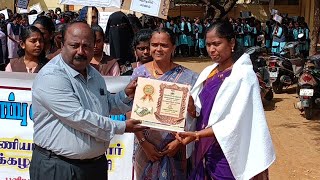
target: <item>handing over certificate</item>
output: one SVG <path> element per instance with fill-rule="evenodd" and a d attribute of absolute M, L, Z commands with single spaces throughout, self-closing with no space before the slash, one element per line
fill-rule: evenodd
<path fill-rule="evenodd" d="M 185 119 L 187 115 L 187 110 L 189 98 L 190 85 L 181 84 L 151 79 L 139 77 L 137 83 L 138 84 L 136 89 L 131 116 L 132 119 L 143 120 L 141 125 L 153 128 L 171 131 L 178 131 L 176 132 L 184 131 L 185 123 Z"/>

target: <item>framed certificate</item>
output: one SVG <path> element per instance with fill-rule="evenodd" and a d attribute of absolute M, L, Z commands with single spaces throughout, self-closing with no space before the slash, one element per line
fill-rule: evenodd
<path fill-rule="evenodd" d="M 174 131 L 179 132 L 184 131 L 185 124 L 185 120 L 187 115 L 187 108 L 188 106 L 190 86 L 188 85 L 181 84 L 151 79 L 139 77 L 137 82 L 137 86 L 134 98 L 133 107 L 131 117 L 133 119 L 141 120 L 143 125 L 152 128 L 170 131 Z"/>

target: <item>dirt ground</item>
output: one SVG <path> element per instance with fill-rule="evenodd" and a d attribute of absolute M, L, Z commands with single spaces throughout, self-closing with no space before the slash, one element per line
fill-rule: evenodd
<path fill-rule="evenodd" d="M 277 159 L 270 169 L 270 179 L 275 180 L 283 180 L 292 179 L 296 180 L 320 179 L 320 110 L 315 111 L 313 120 L 306 120 L 299 110 L 294 108 L 294 103 L 298 101 L 295 88 L 290 86 L 288 89 L 284 90 L 284 94 L 276 94 L 273 100 L 269 102 L 268 101 L 264 102 L 265 112 L 275 148 Z M 174 61 L 197 72 L 201 72 L 202 69 L 211 64 L 211 61 L 207 59 L 195 59 L 185 58 L 183 59 L 179 58 Z"/>

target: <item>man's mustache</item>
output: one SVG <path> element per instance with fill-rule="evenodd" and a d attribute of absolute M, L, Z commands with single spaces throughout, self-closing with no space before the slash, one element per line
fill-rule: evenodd
<path fill-rule="evenodd" d="M 83 56 L 77 56 L 73 58 L 75 59 L 73 60 L 80 61 L 87 61 L 87 57 Z"/>

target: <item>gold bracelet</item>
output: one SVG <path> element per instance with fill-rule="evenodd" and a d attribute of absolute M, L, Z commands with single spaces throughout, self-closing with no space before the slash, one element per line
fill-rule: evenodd
<path fill-rule="evenodd" d="M 195 131 L 195 134 L 196 138 L 195 140 L 197 143 L 200 139 L 200 135 L 199 137 L 198 131 Z"/>

